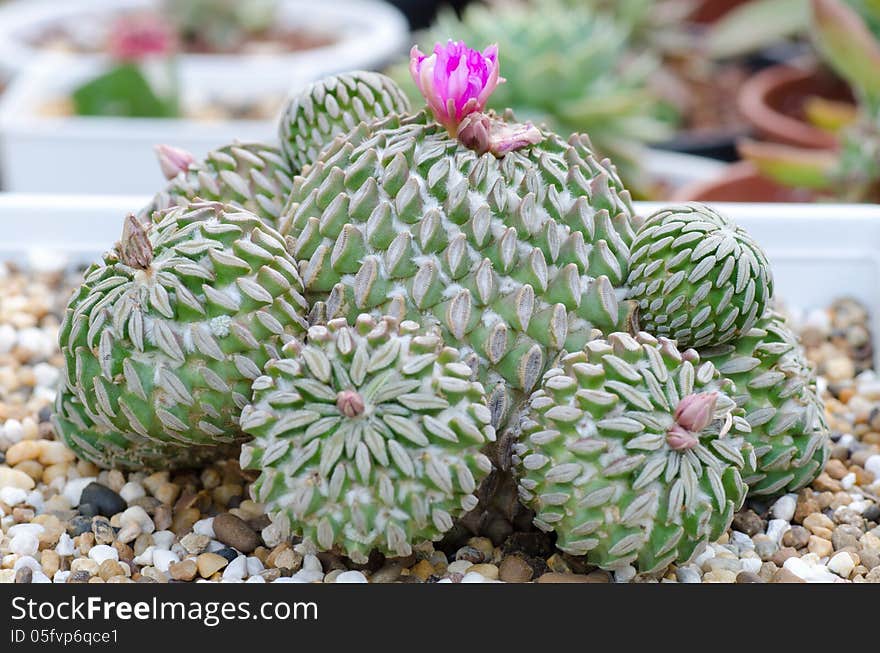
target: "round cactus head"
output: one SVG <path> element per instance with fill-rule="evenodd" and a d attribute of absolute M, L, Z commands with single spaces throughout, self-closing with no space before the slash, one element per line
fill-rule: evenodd
<path fill-rule="evenodd" d="M 409 102 L 404 93 L 393 80 L 379 73 L 362 71 L 357 71 L 328 77 L 313 83 L 289 99 L 280 119 L 279 128 L 282 149 L 294 172 L 298 173 L 317 158 L 318 154 L 338 136 L 348 133 L 361 123 L 368 123 L 392 114 L 402 114 L 409 111 Z"/>
<path fill-rule="evenodd" d="M 753 469 L 752 451 L 742 440 L 749 427 L 727 394 L 730 384 L 722 379 L 711 363 L 702 362 L 694 350 L 679 352 L 672 341 L 640 333 L 636 337 L 614 332 L 607 339 L 590 342 L 584 350 L 566 356 L 544 376 L 541 389 L 532 395 L 522 421 L 522 433 L 513 453 L 522 501 L 536 512 L 535 523 L 541 530 L 557 532 L 557 547 L 609 570 L 632 564 L 644 573 L 661 571 L 672 562 L 687 562 L 700 543 L 715 540 L 727 529 L 747 494 L 743 474 Z"/>
<path fill-rule="evenodd" d="M 303 335 L 307 327 L 301 281 L 294 261 L 287 252 L 283 238 L 252 213 L 229 205 L 205 202 L 179 207 L 162 214 L 156 223 L 144 223 L 129 215 L 120 244 L 86 272 L 84 281 L 69 302 L 59 334 L 67 393 L 60 393 L 61 435 L 83 456 L 100 464 L 184 466 L 204 457 L 204 448 L 225 451 L 222 447 L 244 439 L 237 426 L 240 412 L 249 400 L 251 385 L 268 359 L 275 358 L 285 342 Z M 92 423 L 89 435 L 67 430 Z M 66 394 L 77 397 L 78 405 L 65 400 Z M 106 443 L 107 452 L 94 454 Z M 149 461 L 137 452 L 150 454 Z M 152 453 L 164 452 L 166 459 Z"/>
<path fill-rule="evenodd" d="M 452 519 L 477 506 L 475 492 L 481 479 L 491 471 L 490 461 L 480 450 L 495 438 L 482 386 L 471 379 L 472 370 L 460 361 L 458 351 L 444 346 L 438 332 L 421 330 L 417 323 L 360 315 L 352 325 L 340 318 L 309 330 L 306 344 L 286 347 L 281 358 L 266 365 L 265 374 L 255 381 L 253 402 L 242 414 L 241 427 L 256 439 L 242 448 L 241 467 L 262 471 L 254 486 L 255 495 L 284 531 L 303 536 L 322 550 L 336 549 L 356 561 L 365 561 L 372 548 L 392 556 L 409 556 L 415 543 L 438 539 L 453 526 Z"/>
<path fill-rule="evenodd" d="M 657 336 L 674 338 L 681 347 L 703 347 L 729 342 L 752 328 L 768 307 L 772 296 L 773 282 L 769 264 L 763 251 L 745 230 L 706 206 L 691 204 L 662 210 L 649 217 L 639 230 L 633 243 L 628 281 L 629 298 L 637 302 L 637 321 L 640 328 Z"/>

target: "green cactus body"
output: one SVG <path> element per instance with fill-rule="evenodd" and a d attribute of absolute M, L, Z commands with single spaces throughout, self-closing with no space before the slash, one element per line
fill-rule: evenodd
<path fill-rule="evenodd" d="M 637 322 L 640 328 L 656 336 L 674 338 L 680 347 L 700 347 L 720 344 L 733 340 L 751 329 L 769 306 L 773 283 L 769 264 L 763 252 L 750 235 L 731 221 L 705 206 L 692 204 L 664 209 L 649 217 L 639 230 L 633 243 L 628 281 L 629 297 L 638 303 Z"/>
<path fill-rule="evenodd" d="M 813 374 L 794 335 L 780 316 L 768 312 L 758 324 L 733 343 L 700 350 L 701 355 L 715 364 L 721 373 L 736 384 L 735 400 L 745 411 L 751 430 L 745 439 L 753 445 L 757 458 L 756 473 L 747 477 L 751 494 L 764 495 L 796 490 L 810 483 L 823 469 L 829 454 L 829 434 L 822 403 L 817 394 Z"/>
<path fill-rule="evenodd" d="M 422 331 L 416 323 L 361 315 L 352 326 L 340 319 L 309 329 L 307 343 L 285 347 L 282 357 L 267 364 L 264 375 L 255 381 L 253 404 L 242 413 L 241 427 L 255 439 L 242 447 L 241 468 L 262 471 L 252 489 L 277 524 L 315 544 L 321 550 L 337 549 L 357 562 L 365 562 L 372 548 L 393 556 L 410 555 L 413 543 L 438 539 L 453 526 L 452 519 L 477 506 L 476 487 L 492 468 L 480 447 L 495 439 L 481 384 L 471 380 L 471 369 L 460 361 L 457 350 L 444 346 L 437 331 Z"/>
<path fill-rule="evenodd" d="M 741 435 L 749 426 L 735 411 L 735 403 L 722 392 L 728 386 L 711 363 L 701 361 L 693 349 L 680 354 L 672 342 L 641 333 L 635 338 L 623 333 L 612 333 L 607 340 L 594 340 L 582 351 L 568 355 L 544 376 L 542 388 L 533 394 L 522 422 L 522 432 L 513 457 L 522 501 L 536 512 L 535 523 L 541 530 L 557 532 L 557 548 L 575 555 L 585 555 L 589 562 L 611 570 L 632 564 L 644 573 L 663 571 L 671 562 L 687 562 L 699 544 L 717 539 L 730 525 L 734 513 L 743 503 L 747 489 L 741 475 L 754 464 L 752 450 L 743 444 Z M 696 393 L 719 391 L 709 425 L 696 433 L 693 448 L 674 449 L 668 436 L 681 400 Z"/>
<path fill-rule="evenodd" d="M 220 202 L 233 205 L 254 213 L 273 229 L 278 229 L 278 220 L 291 189 L 293 173 L 280 151 L 274 146 L 257 143 L 236 142 L 213 151 L 200 163 L 191 165 L 168 183 L 140 213 L 140 218 L 151 219 L 155 211 L 163 211 L 176 206 L 186 205 L 195 199 Z"/>
<path fill-rule="evenodd" d="M 403 114 L 409 112 L 409 102 L 406 96 L 390 78 L 375 72 L 356 71 L 328 77 L 311 85 L 288 102 L 279 124 L 280 138 L 283 151 L 293 169 L 298 172 L 314 161 L 325 147 L 336 137 L 351 131 L 362 122 L 369 123 L 392 114 Z"/>
<path fill-rule="evenodd" d="M 299 259 L 314 322 L 340 316 L 352 319 L 363 311 L 440 326 L 445 343 L 459 349 L 490 389 L 490 405 L 496 427 L 510 410 L 512 400 L 533 389 L 553 354 L 563 349 L 577 350 L 594 336 L 594 327 L 609 329 L 617 325 L 625 312 L 614 289 L 624 282 L 634 226 L 630 199 L 609 163 L 595 160 L 586 137 L 573 135 L 567 142 L 547 131 L 541 144 L 508 153 L 500 159 L 488 154 L 480 156 L 449 138 L 445 130 L 421 113 L 404 119 L 394 117 L 360 128 L 362 138 L 356 145 L 339 138 L 296 182 L 285 217 L 294 255 Z"/>
<path fill-rule="evenodd" d="M 162 466 L 184 466 L 203 456 L 200 447 L 230 444 L 242 438 L 238 425 L 239 414 L 250 398 L 251 383 L 285 342 L 305 332 L 305 309 L 300 278 L 279 234 L 266 227 L 257 216 L 228 205 L 200 203 L 168 211 L 158 223 L 143 225 L 130 216 L 120 245 L 87 271 L 82 285 L 69 302 L 59 336 L 65 363 L 65 391 L 60 394 L 59 412 L 69 417 L 59 423 L 62 437 L 77 451 L 94 462 L 137 466 L 137 457 L 117 450 L 129 448 L 133 451 L 163 451 L 167 456 Z M 89 443 L 80 445 L 78 432 L 66 426 L 94 423 Z M 102 446 L 101 434 L 110 434 L 107 454 L 91 454 Z M 73 394 L 81 407 L 65 409 L 64 398 Z"/>

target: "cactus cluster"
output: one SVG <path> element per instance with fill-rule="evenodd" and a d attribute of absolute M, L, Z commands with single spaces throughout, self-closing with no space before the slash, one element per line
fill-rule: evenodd
<path fill-rule="evenodd" d="M 159 148 L 169 186 L 127 223 L 121 243 L 90 270 L 68 307 L 60 337 L 67 364 L 55 422 L 60 436 L 83 456 L 105 466 L 187 466 L 227 454 L 241 443 L 241 467 L 259 472 L 252 491 L 282 531 L 363 562 L 372 550 L 403 557 L 420 541 L 440 538 L 477 503 L 494 468 L 512 472 L 539 528 L 556 532 L 558 548 L 607 569 L 633 565 L 646 574 L 689 559 L 701 544 L 721 536 L 749 491 L 764 494 L 799 488 L 818 474 L 827 455 L 827 431 L 809 368 L 785 323 L 771 312 L 772 279 L 766 257 L 748 234 L 708 208 L 690 204 L 639 218 L 612 163 L 596 156 L 585 134 L 568 137 L 483 109 L 487 95 L 501 79 L 495 49 L 478 52 L 456 42 L 426 55 L 414 49 L 411 70 L 430 110 L 412 111 L 395 83 L 374 73 L 350 73 L 316 83 L 292 98 L 281 119 L 278 145 L 232 144 L 197 162 L 177 149 Z"/>

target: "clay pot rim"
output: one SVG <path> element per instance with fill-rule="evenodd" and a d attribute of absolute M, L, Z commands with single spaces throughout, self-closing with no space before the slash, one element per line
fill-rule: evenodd
<path fill-rule="evenodd" d="M 815 149 L 835 149 L 839 144 L 835 137 L 798 119 L 786 115 L 773 108 L 766 100 L 770 92 L 786 84 L 808 80 L 817 75 L 818 67 L 810 66 L 806 68 L 783 64 L 779 64 L 760 71 L 748 79 L 740 89 L 738 102 L 741 114 L 754 126 L 757 131 L 783 143 Z"/>
<path fill-rule="evenodd" d="M 715 178 L 686 185 L 675 190 L 667 201 L 672 202 L 709 202 L 718 201 L 705 196 L 717 188 L 735 185 L 753 179 L 757 179 L 764 183 L 772 183 L 762 176 L 754 164 L 747 161 L 739 161 L 725 167 L 722 173 Z M 810 201 L 808 197 L 798 198 L 793 197 L 788 201 L 797 202 Z M 743 197 L 731 201 L 746 202 L 752 202 L 756 201 Z M 766 199 L 760 201 L 772 202 L 781 200 Z M 798 193 L 793 188 L 791 193 Z M 783 192 L 787 189 L 781 188 Z"/>

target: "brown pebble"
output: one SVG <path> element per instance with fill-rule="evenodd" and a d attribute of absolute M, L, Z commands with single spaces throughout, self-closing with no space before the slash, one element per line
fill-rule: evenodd
<path fill-rule="evenodd" d="M 799 493 L 794 517 L 793 521 L 798 524 L 802 524 L 804 519 L 811 514 L 819 512 L 820 508 L 819 504 L 814 495 L 813 491 L 808 488 L 804 488 Z"/>
<path fill-rule="evenodd" d="M 837 492 L 843 490 L 840 482 L 830 477 L 828 473 L 822 472 L 813 482 L 812 486 L 819 491 L 824 491 Z"/>
<path fill-rule="evenodd" d="M 15 584 L 29 584 L 32 582 L 33 574 L 33 570 L 29 567 L 25 566 L 18 569 L 15 576 Z"/>
<path fill-rule="evenodd" d="M 44 574 L 51 579 L 60 568 L 60 556 L 52 549 L 45 549 L 40 554 L 40 563 Z"/>
<path fill-rule="evenodd" d="M 98 576 L 105 580 L 115 576 L 125 575 L 124 569 L 120 563 L 111 559 L 103 561 L 100 565 L 98 571 Z"/>
<path fill-rule="evenodd" d="M 168 570 L 172 579 L 180 581 L 191 581 L 196 575 L 198 571 L 198 567 L 196 561 L 190 559 L 186 559 L 176 563 L 170 563 Z"/>
<path fill-rule="evenodd" d="M 777 565 L 778 567 L 782 567 L 785 561 L 789 558 L 798 556 L 797 551 L 791 547 L 783 547 L 776 552 L 771 556 L 770 561 Z"/>
<path fill-rule="evenodd" d="M 800 549 L 804 547 L 808 544 L 810 536 L 810 532 L 802 526 L 798 525 L 793 525 L 790 530 L 786 531 L 782 538 L 782 545 L 786 547 L 791 547 L 796 549 Z"/>
<path fill-rule="evenodd" d="M 217 540 L 244 553 L 250 553 L 262 543 L 259 536 L 248 524 L 238 517 L 229 513 L 221 513 L 213 519 L 213 529 Z"/>
<path fill-rule="evenodd" d="M 787 569 L 783 568 L 779 568 L 775 573 L 770 583 L 778 584 L 783 583 L 805 583 L 805 581 Z"/>
<path fill-rule="evenodd" d="M 536 583 L 611 583 L 611 578 L 609 573 L 601 571 L 596 571 L 589 574 L 571 574 L 552 572 L 545 573 L 537 579 Z"/>
<path fill-rule="evenodd" d="M 426 560 L 422 560 L 410 569 L 410 574 L 416 576 L 422 580 L 427 580 L 435 571 L 431 563 Z"/>
<path fill-rule="evenodd" d="M 764 581 L 759 575 L 752 572 L 746 571 L 742 571 L 737 574 L 736 579 L 736 584 L 764 583 Z"/>
<path fill-rule="evenodd" d="M 499 576 L 502 581 L 513 583 L 523 583 L 531 581 L 534 573 L 532 567 L 527 563 L 525 559 L 517 555 L 509 555 L 504 558 L 501 563 L 499 569 Z"/>
<path fill-rule="evenodd" d="M 199 509 L 195 508 L 187 508 L 180 511 L 175 511 L 172 521 L 171 529 L 178 537 L 191 531 L 193 526 L 201 517 L 201 513 Z"/>
<path fill-rule="evenodd" d="M 169 505 L 163 503 L 155 508 L 152 518 L 154 522 L 156 530 L 168 530 L 172 525 L 172 511 Z"/>
<path fill-rule="evenodd" d="M 197 559 L 197 567 L 199 574 L 202 578 L 209 578 L 214 574 L 228 565 L 227 559 L 215 553 L 201 553 Z"/>
<path fill-rule="evenodd" d="M 848 470 L 845 464 L 841 461 L 835 458 L 831 458 L 826 465 L 825 472 L 833 479 L 838 481 L 848 474 Z"/>

